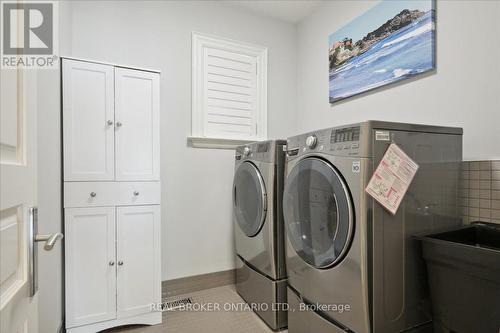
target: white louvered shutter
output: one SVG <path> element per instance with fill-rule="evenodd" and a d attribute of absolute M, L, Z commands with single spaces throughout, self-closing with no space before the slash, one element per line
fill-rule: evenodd
<path fill-rule="evenodd" d="M 256 118 L 257 114 L 256 92 L 256 58 L 222 50 L 205 48 L 205 60 L 204 73 L 205 89 L 204 94 L 205 110 L 205 134 L 210 137 L 214 136 L 234 138 L 249 138 L 257 136 Z"/>
<path fill-rule="evenodd" d="M 194 81 L 193 108 L 193 134 L 201 137 L 238 140 L 256 140 L 265 139 L 266 115 L 266 70 L 257 68 L 266 64 L 267 49 L 256 49 L 244 44 L 240 45 L 234 41 L 220 40 L 210 37 L 200 36 L 203 42 L 199 44 L 194 40 L 193 52 L 198 52 L 193 58 Z"/>

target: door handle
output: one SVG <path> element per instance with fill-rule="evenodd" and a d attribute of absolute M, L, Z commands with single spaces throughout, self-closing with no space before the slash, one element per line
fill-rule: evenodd
<path fill-rule="evenodd" d="M 44 249 L 47 251 L 51 251 L 53 248 L 56 242 L 64 237 L 62 233 L 55 233 L 51 234 L 43 234 L 35 235 L 34 240 L 36 242 L 41 242 L 45 241 Z"/>
<path fill-rule="evenodd" d="M 45 242 L 44 247 L 46 251 L 51 251 L 57 241 L 63 238 L 63 233 L 43 234 L 38 234 L 38 211 L 37 207 L 32 207 L 28 209 L 28 217 L 29 221 L 28 226 L 28 247 L 29 245 L 28 254 L 28 270 L 29 290 L 30 296 L 34 296 L 38 289 L 38 249 L 37 242 Z"/>

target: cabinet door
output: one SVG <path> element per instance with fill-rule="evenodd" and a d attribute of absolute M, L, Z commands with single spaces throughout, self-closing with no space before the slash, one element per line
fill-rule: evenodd
<path fill-rule="evenodd" d="M 116 147 L 116 180 L 132 181 L 137 180 L 159 180 L 159 75 L 155 73 L 119 68 L 115 68 L 115 81 L 116 103 L 115 107 L 116 129 L 115 133 Z"/>
<path fill-rule="evenodd" d="M 91 181 L 114 180 L 114 67 L 110 66 L 79 61 L 63 59 L 63 77 L 62 81 L 63 97 L 64 176 L 64 181 Z"/>
<path fill-rule="evenodd" d="M 117 207 L 117 264 L 117 315 L 119 319 L 142 313 L 149 312 L 151 303 L 156 303 L 161 301 L 160 252 L 160 206 L 156 205 L 149 206 Z"/>
<path fill-rule="evenodd" d="M 116 295 L 115 208 L 111 207 L 101 207 L 99 208 L 71 208 L 65 209 L 65 246 L 66 316 L 67 328 L 116 318 Z"/>

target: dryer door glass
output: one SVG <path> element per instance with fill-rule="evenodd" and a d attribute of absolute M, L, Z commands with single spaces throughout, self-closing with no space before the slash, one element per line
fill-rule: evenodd
<path fill-rule="evenodd" d="M 240 228 L 247 236 L 252 237 L 258 234 L 264 222 L 267 209 L 266 205 L 267 201 L 267 196 L 262 177 L 258 169 L 250 162 L 243 162 L 238 168 L 235 174 L 233 186 L 233 209 L 235 218 Z"/>
<path fill-rule="evenodd" d="M 312 157 L 304 159 L 297 163 L 288 176 L 286 180 L 284 196 L 284 215 L 288 237 L 297 254 L 305 261 L 316 268 L 327 268 L 339 263 L 349 248 L 353 230 L 352 206 L 349 192 L 339 172 L 329 163 L 319 158 Z"/>

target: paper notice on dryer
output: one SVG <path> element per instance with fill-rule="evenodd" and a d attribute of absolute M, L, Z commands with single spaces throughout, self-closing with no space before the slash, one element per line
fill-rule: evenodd
<path fill-rule="evenodd" d="M 409 187 L 419 167 L 403 150 L 394 143 L 390 145 L 380 163 L 376 169 L 365 191 L 370 195 L 390 212 L 395 215 L 405 194 Z"/>

